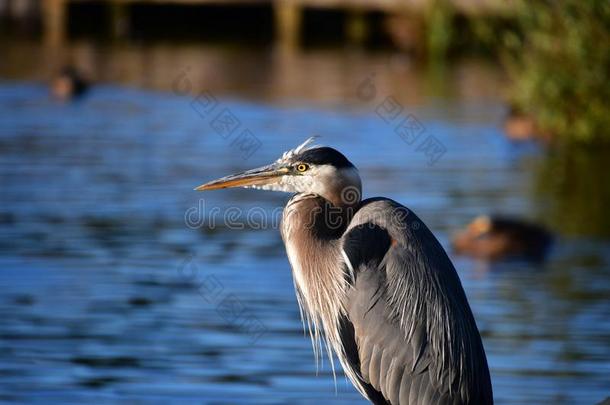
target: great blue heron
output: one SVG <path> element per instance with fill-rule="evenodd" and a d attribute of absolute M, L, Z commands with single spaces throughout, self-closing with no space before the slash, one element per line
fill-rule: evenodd
<path fill-rule="evenodd" d="M 489 371 L 480 335 L 460 281 L 452 263 L 435 237 L 414 213 L 398 203 L 386 198 L 361 199 L 361 182 L 357 169 L 344 155 L 333 148 L 310 146 L 311 138 L 270 165 L 222 178 L 199 186 L 195 190 L 209 190 L 233 187 L 246 187 L 295 193 L 284 210 L 281 231 L 292 269 L 297 298 L 303 320 L 308 326 L 317 356 L 324 342 L 332 362 L 332 351 L 337 355 L 345 372 L 360 393 L 375 404 L 492 404 L 493 400 Z"/>

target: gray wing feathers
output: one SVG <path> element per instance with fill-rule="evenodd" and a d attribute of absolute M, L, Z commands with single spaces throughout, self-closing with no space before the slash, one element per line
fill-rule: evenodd
<path fill-rule="evenodd" d="M 343 241 L 344 250 L 355 272 L 352 288 L 348 290 L 346 307 L 347 315 L 352 326 L 354 343 L 350 364 L 363 383 L 381 395 L 372 402 L 398 404 L 488 404 L 493 402 L 486 360 L 479 334 L 457 274 L 441 246 L 421 221 L 411 211 L 390 200 L 378 199 L 365 201 L 353 219 Z"/>
<path fill-rule="evenodd" d="M 432 399 L 435 395 L 435 384 L 431 382 L 430 362 L 425 343 L 422 343 L 424 333 L 418 330 L 416 334 L 420 337 L 411 342 L 406 341 L 399 327 L 387 322 L 389 314 L 384 302 L 380 301 L 373 308 L 367 311 L 362 307 L 348 309 L 350 319 L 354 325 L 360 363 L 360 370 L 363 380 L 383 394 L 387 401 L 393 404 L 430 404 L 439 402 L 425 402 L 425 398 Z M 355 287 L 351 292 L 356 294 L 367 291 L 365 285 L 361 290 L 358 279 Z M 367 275 L 360 273 L 360 281 Z M 356 302 L 361 297 L 351 296 Z"/>

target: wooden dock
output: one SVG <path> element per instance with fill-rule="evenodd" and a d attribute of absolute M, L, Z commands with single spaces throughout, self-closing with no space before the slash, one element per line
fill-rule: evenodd
<path fill-rule="evenodd" d="M 356 37 L 360 36 L 357 29 L 349 29 L 360 25 L 363 14 L 369 12 L 381 12 L 391 16 L 403 16 L 408 15 L 410 19 L 414 15 L 426 16 L 434 7 L 449 7 L 456 13 L 466 15 L 480 15 L 484 14 L 501 15 L 510 14 L 515 6 L 516 0 L 101 0 L 108 4 L 112 11 L 112 32 L 119 37 L 129 31 L 129 8 L 131 4 L 197 5 L 243 6 L 248 5 L 269 5 L 273 7 L 275 18 L 275 31 L 278 43 L 289 48 L 299 44 L 303 11 L 308 8 L 317 9 L 344 10 L 355 21 L 348 21 L 347 28 Z M 67 23 L 67 8 L 69 3 L 86 2 L 92 0 L 43 0 L 41 9 L 45 41 L 50 44 L 59 45 L 65 40 Z"/>

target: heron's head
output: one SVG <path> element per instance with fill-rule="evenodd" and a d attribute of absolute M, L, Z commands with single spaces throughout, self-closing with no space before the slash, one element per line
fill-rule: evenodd
<path fill-rule="evenodd" d="M 199 191 L 238 187 L 252 188 L 293 193 L 311 193 L 321 196 L 337 206 L 350 206 L 359 203 L 361 198 L 361 182 L 357 169 L 343 154 L 333 148 L 314 146 L 309 146 L 314 138 L 310 138 L 293 150 L 286 152 L 277 160 L 269 165 L 224 177 L 204 184 L 194 189 Z"/>

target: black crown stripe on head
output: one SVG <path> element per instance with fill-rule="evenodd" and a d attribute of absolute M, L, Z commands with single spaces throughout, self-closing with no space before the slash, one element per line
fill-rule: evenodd
<path fill-rule="evenodd" d="M 317 147 L 305 151 L 296 156 L 295 160 L 317 165 L 331 165 L 336 168 L 345 168 L 354 167 L 352 163 L 340 152 L 330 147 Z"/>

